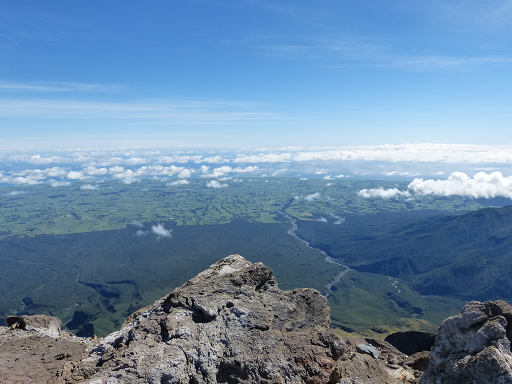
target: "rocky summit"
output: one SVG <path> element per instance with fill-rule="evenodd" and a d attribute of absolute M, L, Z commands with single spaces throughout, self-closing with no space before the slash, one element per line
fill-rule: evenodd
<path fill-rule="evenodd" d="M 232 382 L 263 383 L 295 382 L 324 383 L 328 381 L 332 370 L 344 350 L 344 344 L 328 330 L 329 312 L 325 299 L 314 289 L 300 289 L 289 291 L 279 291 L 271 269 L 260 263 L 253 264 L 235 254 L 215 264 L 164 298 L 130 316 L 121 330 L 108 336 L 95 347 L 88 358 L 65 370 L 61 377 L 64 382 L 78 382 L 85 380 L 91 383 L 143 382 L 152 383 L 228 383 Z"/>
<path fill-rule="evenodd" d="M 480 384 L 484 383 L 501 384 L 512 384 L 512 355 L 511 351 L 512 329 L 512 306 L 503 301 L 487 302 L 482 303 L 474 301 L 467 304 L 458 316 L 447 318 L 441 325 L 433 347 L 431 350 L 429 367 L 421 379 L 419 384 L 439 384 L 443 383 L 458 384 Z"/>
<path fill-rule="evenodd" d="M 260 263 L 252 264 L 239 255 L 232 255 L 218 262 L 165 297 L 131 315 L 120 330 L 101 340 L 80 338 L 60 330 L 61 323 L 58 319 L 41 316 L 9 317 L 9 327 L 0 327 L 0 383 L 86 383 L 93 384 L 138 383 L 179 384 L 220 383 L 285 383 L 378 384 L 417 383 L 430 360 L 427 352 L 420 343 L 409 350 L 415 354 L 408 356 L 385 341 L 374 339 L 340 339 L 330 329 L 329 309 L 326 299 L 313 289 L 280 290 L 270 268 Z M 503 302 L 483 303 L 473 302 L 459 315 L 444 322 L 431 353 L 429 368 L 421 383 L 511 383 L 509 321 L 512 317 L 512 308 Z M 481 377 L 490 368 L 495 369 L 487 381 L 468 381 L 463 372 L 466 368 L 472 377 Z M 397 345 L 403 347 L 404 339 L 411 339 L 411 335 L 399 335 Z M 433 335 L 414 335 L 413 339 L 426 340 Z"/>

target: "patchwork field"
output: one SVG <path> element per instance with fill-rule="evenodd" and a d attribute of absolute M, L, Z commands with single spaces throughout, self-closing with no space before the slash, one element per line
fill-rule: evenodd
<path fill-rule="evenodd" d="M 0 315 L 44 313 L 59 316 L 70 330 L 85 335 L 104 335 L 118 328 L 131 312 L 166 294 L 221 258 L 237 253 L 254 262 L 261 261 L 272 268 L 281 288 L 311 287 L 323 291 L 327 282 L 332 285 L 329 297 L 333 325 L 342 331 L 384 335 L 391 330 L 405 328 L 435 329 L 441 319 L 458 311 L 464 302 L 461 298 L 420 295 L 403 280 L 376 273 L 351 270 L 339 282 L 332 284 L 336 275 L 345 268 L 343 255 L 336 254 L 340 264 L 326 262 L 323 250 L 332 251 L 340 239 L 347 240 L 352 217 L 358 217 L 359 229 L 365 220 L 368 232 L 385 222 L 384 216 L 389 213 L 409 221 L 454 212 L 467 212 L 485 206 L 475 200 L 456 197 L 417 196 L 413 198 L 371 199 L 361 197 L 358 193 L 363 188 L 407 188 L 404 182 L 283 178 L 221 179 L 219 188 L 208 188 L 204 179 L 190 179 L 189 184 L 170 185 L 168 181 L 150 179 L 128 185 L 112 181 L 92 185 L 81 183 L 56 188 L 46 185 L 37 185 L 20 188 L 7 187 L 0 190 L 0 284 L 4 294 L 0 300 Z M 277 212 L 280 207 L 297 222 L 299 237 L 312 242 L 312 246 L 288 234 L 291 225 L 287 218 Z"/>

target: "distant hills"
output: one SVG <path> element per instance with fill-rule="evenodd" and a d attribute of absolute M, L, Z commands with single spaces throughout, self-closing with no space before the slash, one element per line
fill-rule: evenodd
<path fill-rule="evenodd" d="M 309 287 L 325 292 L 328 297 L 333 325 L 348 332 L 379 336 L 404 328 L 434 331 L 443 319 L 459 312 L 469 299 L 512 299 L 508 268 L 510 212 L 506 209 L 477 209 L 504 203 L 498 199 L 481 201 L 459 196 L 416 196 L 412 199 L 362 198 L 357 191 L 375 188 L 406 188 L 406 183 L 380 180 L 336 180 L 292 178 L 251 178 L 223 180 L 229 187 L 208 189 L 203 179 L 197 178 L 178 187 L 163 179 L 127 184 L 111 181 L 99 184 L 97 189 L 87 189 L 79 182 L 57 188 L 45 184 L 24 188 L 4 188 L 0 204 L 3 215 L 0 219 L 0 287 L 4 293 L 0 299 L 0 325 L 7 315 L 53 314 L 60 317 L 67 328 L 82 335 L 105 335 L 117 329 L 134 309 L 147 305 L 225 256 L 236 252 L 252 262 L 262 262 L 271 267 L 282 289 Z M 280 214 L 278 209 L 290 216 L 298 227 L 297 235 L 311 243 L 313 249 L 289 234 L 292 219 Z M 323 250 L 341 263 L 327 262 Z M 340 278 L 336 277 L 347 268 L 351 268 Z"/>
<path fill-rule="evenodd" d="M 383 275 L 400 278 L 418 293 L 425 295 L 451 296 L 466 300 L 512 300 L 512 205 L 502 208 L 487 208 L 464 214 L 449 215 L 432 212 L 414 213 L 408 212 L 346 217 L 344 225 L 337 228 L 322 227 L 320 223 L 301 223 L 299 235 L 325 251 L 332 257 L 339 259 L 356 271 Z"/>

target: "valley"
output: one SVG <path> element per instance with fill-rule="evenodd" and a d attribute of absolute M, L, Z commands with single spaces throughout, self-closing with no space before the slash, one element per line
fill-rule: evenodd
<path fill-rule="evenodd" d="M 470 198 L 424 196 L 411 199 L 364 199 L 357 194 L 363 188 L 400 185 L 384 181 L 277 178 L 225 180 L 227 188 L 206 188 L 204 180 L 192 178 L 189 185 L 171 186 L 163 181 L 152 180 L 126 185 L 116 182 L 101 183 L 96 191 L 80 189 L 80 182 L 56 189 L 45 185 L 26 187 L 19 193 L 21 188 L 3 188 L 0 250 L 1 284 L 5 293 L 0 300 L 0 318 L 15 314 L 50 314 L 60 317 L 67 328 L 81 335 L 105 335 L 119 328 L 127 316 L 136 309 L 148 305 L 225 256 L 238 253 L 252 262 L 260 261 L 272 268 L 281 289 L 313 287 L 327 296 L 331 311 L 332 326 L 341 332 L 382 337 L 398 329 L 436 330 L 441 320 L 458 312 L 467 300 L 507 298 L 508 291 L 499 292 L 500 281 L 510 275 L 494 261 L 488 261 L 485 268 L 474 260 L 482 260 L 484 247 L 494 243 L 492 250 L 503 266 L 509 256 L 507 241 L 509 211 L 489 208 L 467 215 L 486 206 Z M 467 278 L 467 271 L 473 271 L 473 280 Z M 464 225 L 473 231 L 463 232 Z"/>

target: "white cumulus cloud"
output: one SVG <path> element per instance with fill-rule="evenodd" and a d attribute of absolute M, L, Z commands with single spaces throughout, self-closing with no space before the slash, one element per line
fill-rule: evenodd
<path fill-rule="evenodd" d="M 140 221 L 136 220 L 133 221 L 129 224 L 132 225 L 138 228 L 142 228 L 144 226 Z"/>
<path fill-rule="evenodd" d="M 74 171 L 70 171 L 67 175 L 68 180 L 69 179 L 76 180 L 81 180 L 86 178 L 82 172 Z"/>
<path fill-rule="evenodd" d="M 99 188 L 100 187 L 90 184 L 86 184 L 82 186 L 79 188 L 82 190 L 98 190 Z"/>
<path fill-rule="evenodd" d="M 166 230 L 162 224 L 159 224 L 155 226 L 153 225 L 151 228 L 152 232 L 156 234 L 158 237 L 158 238 L 162 237 L 171 238 L 172 236 L 171 234 L 172 230 Z"/>
<path fill-rule="evenodd" d="M 133 178 L 129 177 L 122 179 L 122 183 L 124 184 L 128 184 L 128 185 L 136 182 L 140 182 L 140 180 L 138 179 Z"/>
<path fill-rule="evenodd" d="M 211 157 L 206 157 L 201 160 L 201 162 L 212 163 L 226 163 L 230 161 L 229 159 L 225 159 L 220 156 L 215 156 Z M 196 163 L 198 162 L 197 160 Z"/>
<path fill-rule="evenodd" d="M 178 178 L 187 178 L 191 176 L 193 171 L 194 170 L 188 169 L 184 169 L 178 173 Z"/>
<path fill-rule="evenodd" d="M 424 180 L 420 178 L 414 180 L 409 184 L 408 188 L 418 194 L 424 195 L 431 194 L 443 196 L 456 195 L 467 196 L 475 198 L 484 198 L 503 197 L 512 198 L 512 176 L 505 177 L 499 172 L 493 172 L 489 174 L 483 172 L 479 172 L 472 177 L 460 172 L 454 172 L 445 180 Z"/>
<path fill-rule="evenodd" d="M 365 198 L 382 198 L 387 199 L 394 198 L 398 196 L 402 196 L 409 197 L 411 194 L 407 191 L 401 191 L 396 188 L 385 189 L 381 187 L 376 189 L 364 189 L 358 192 L 358 196 Z"/>
<path fill-rule="evenodd" d="M 210 188 L 219 188 L 228 187 L 228 184 L 222 184 L 219 182 L 215 180 L 213 180 L 206 183 L 206 186 Z"/>
<path fill-rule="evenodd" d="M 257 166 L 248 166 L 245 168 L 238 167 L 231 170 L 234 172 L 253 172 L 258 171 L 261 169 Z"/>
<path fill-rule="evenodd" d="M 332 223 L 335 225 L 339 225 L 345 222 L 346 219 L 342 217 L 335 215 L 331 212 L 329 212 L 329 214 L 332 218 L 336 219 L 336 221 Z"/>
<path fill-rule="evenodd" d="M 62 181 L 57 181 L 53 179 L 51 179 L 47 182 L 51 185 L 49 186 L 56 187 L 66 186 L 70 185 L 70 182 Z"/>
<path fill-rule="evenodd" d="M 279 154 L 273 153 L 262 153 L 254 155 L 238 155 L 236 159 L 233 160 L 234 163 L 255 163 L 268 162 L 272 163 L 277 162 L 289 162 L 293 160 L 292 155 L 288 153 L 283 153 Z"/>
<path fill-rule="evenodd" d="M 166 186 L 183 185 L 190 184 L 189 180 L 181 179 L 166 184 Z"/>
<path fill-rule="evenodd" d="M 214 178 L 225 176 L 228 173 L 232 172 L 234 170 L 229 166 L 224 166 L 216 168 L 215 168 L 211 174 L 205 174 L 201 175 L 201 177 Z"/>
<path fill-rule="evenodd" d="M 304 197 L 305 200 L 309 201 L 313 201 L 319 198 L 320 198 L 320 193 L 318 192 L 316 193 L 310 194 Z"/>
<path fill-rule="evenodd" d="M 90 166 L 83 169 L 83 171 L 87 174 L 93 176 L 99 175 L 103 175 L 107 173 L 108 172 L 106 168 L 97 168 Z"/>

